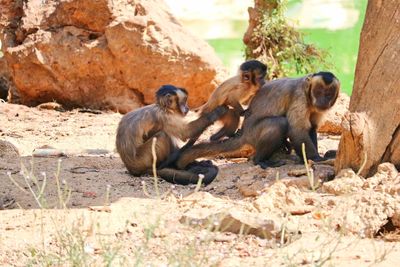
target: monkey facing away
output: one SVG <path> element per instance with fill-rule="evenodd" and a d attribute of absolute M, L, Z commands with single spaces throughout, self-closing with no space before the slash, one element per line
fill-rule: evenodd
<path fill-rule="evenodd" d="M 264 168 L 275 164 L 269 161 L 270 156 L 285 143 L 288 136 L 298 156 L 302 158 L 302 143 L 304 143 L 307 157 L 312 160 L 319 161 L 324 159 L 318 153 L 317 130 L 323 114 L 333 106 L 337 99 L 340 88 L 340 81 L 331 72 L 319 72 L 300 78 L 284 78 L 266 82 L 253 98 L 249 106 L 248 111 L 243 123 L 241 136 L 234 137 L 222 142 L 212 142 L 199 144 L 183 152 L 177 162 L 177 166 L 181 168 L 197 158 L 218 155 L 222 153 L 236 150 L 246 144 L 251 144 L 255 149 L 254 162 Z"/>
<path fill-rule="evenodd" d="M 265 82 L 265 76 L 267 72 L 267 66 L 259 61 L 255 60 L 249 60 L 240 65 L 238 74 L 228 79 L 215 89 L 206 103 L 200 107 L 200 116 L 203 116 L 209 113 L 217 107 L 223 105 L 231 107 L 227 113 L 219 119 L 223 123 L 223 127 L 215 134 L 211 136 L 210 140 L 217 140 L 225 136 L 233 136 L 237 130 L 240 120 L 240 116 L 244 115 L 244 111 L 242 104 L 247 102 L 252 98 Z M 193 145 L 197 138 L 190 141 Z"/>
<path fill-rule="evenodd" d="M 116 140 L 116 148 L 129 172 L 133 175 L 151 174 L 153 162 L 152 147 L 153 138 L 157 138 L 155 148 L 157 163 L 159 165 L 178 149 L 176 142 L 179 139 L 184 141 L 199 134 L 208 126 L 214 122 L 227 111 L 227 107 L 217 107 L 216 109 L 194 121 L 188 123 L 183 119 L 189 110 L 187 103 L 187 99 L 188 95 L 185 89 L 176 87 L 171 85 L 164 85 L 156 92 L 156 103 L 125 114 L 118 125 Z M 184 184 L 197 183 L 199 179 L 198 174 L 204 174 L 203 184 L 207 184 L 213 181 L 218 172 L 218 168 L 214 166 L 208 161 L 190 163 L 185 169 L 179 170 L 171 168 L 163 168 L 158 170 L 157 173 L 161 178 L 171 183 Z"/>

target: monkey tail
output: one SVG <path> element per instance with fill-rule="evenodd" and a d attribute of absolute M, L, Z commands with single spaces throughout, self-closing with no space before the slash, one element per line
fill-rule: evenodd
<path fill-rule="evenodd" d="M 177 164 L 178 168 L 182 168 L 186 167 L 190 163 L 194 161 L 195 159 L 203 157 L 211 157 L 219 155 L 223 153 L 232 152 L 237 150 L 244 146 L 246 143 L 242 135 L 238 137 L 233 137 L 225 140 L 202 143 L 195 145 L 191 148 L 184 151 L 181 155 L 176 164 Z"/>
<path fill-rule="evenodd" d="M 204 107 L 206 104 L 203 105 L 194 109 L 195 112 L 198 113 L 196 112 L 201 112 Z"/>
<path fill-rule="evenodd" d="M 203 174 L 202 184 L 207 185 L 211 183 L 216 177 L 218 173 L 218 168 L 209 161 L 203 161 L 199 162 L 194 162 L 188 165 L 185 170 L 181 170 L 169 168 L 160 169 L 157 172 L 160 177 L 166 181 L 175 184 L 185 185 L 192 184 L 197 184 L 200 178 L 199 175 Z"/>

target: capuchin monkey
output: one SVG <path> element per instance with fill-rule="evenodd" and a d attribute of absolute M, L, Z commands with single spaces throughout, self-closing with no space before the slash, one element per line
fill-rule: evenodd
<path fill-rule="evenodd" d="M 220 142 L 211 142 L 198 144 L 182 152 L 176 164 L 178 168 L 182 168 L 197 158 L 215 156 L 227 152 L 231 152 L 239 149 L 244 145 L 248 144 L 254 147 L 255 154 L 252 160 L 263 168 L 277 165 L 277 163 L 269 160 L 274 152 L 286 144 L 286 138 L 288 137 L 298 156 L 302 159 L 302 146 L 304 142 L 307 158 L 317 162 L 326 159 L 318 154 L 317 129 L 321 121 L 322 116 L 335 104 L 340 88 L 340 81 L 330 72 L 319 72 L 299 78 L 286 78 L 269 81 L 259 90 L 250 103 L 242 128 L 242 135 Z M 329 156 L 335 156 L 331 152 Z"/>
<path fill-rule="evenodd" d="M 209 99 L 204 105 L 199 108 L 200 112 L 200 116 L 205 116 L 217 107 L 223 105 L 229 106 L 230 108 L 228 112 L 219 119 L 222 122 L 223 126 L 217 133 L 211 136 L 210 140 L 214 141 L 226 136 L 230 137 L 234 135 L 239 125 L 240 120 L 240 116 L 244 115 L 244 111 L 242 104 L 247 102 L 252 98 L 265 82 L 265 78 L 267 71 L 267 66 L 259 61 L 255 60 L 250 60 L 241 64 L 237 75 L 230 78 L 224 82 L 214 90 Z M 198 137 L 191 139 L 185 147 L 187 148 L 195 143 Z"/>
<path fill-rule="evenodd" d="M 152 146 L 153 138 L 156 138 L 155 150 L 157 167 L 164 161 L 168 160 L 169 156 L 179 150 L 176 143 L 177 139 L 184 141 L 191 137 L 199 135 L 207 127 L 214 122 L 229 109 L 223 106 L 218 107 L 196 120 L 188 123 L 184 119 L 189 110 L 187 103 L 188 92 L 182 88 L 178 88 L 172 85 L 163 85 L 156 93 L 156 103 L 141 108 L 128 113 L 124 115 L 120 122 L 117 130 L 116 143 L 116 148 L 129 172 L 133 175 L 138 176 L 145 174 L 152 174 L 153 157 L 152 150 Z M 187 164 L 184 169 L 179 170 L 172 168 L 159 168 L 156 173 L 163 179 L 171 183 L 182 184 L 182 185 L 198 183 L 200 173 L 204 175 L 203 183 L 208 184 L 212 182 L 218 173 L 218 168 L 209 161 L 195 162 Z"/>

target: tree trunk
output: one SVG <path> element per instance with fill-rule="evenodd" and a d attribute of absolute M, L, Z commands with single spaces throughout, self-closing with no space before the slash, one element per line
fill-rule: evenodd
<path fill-rule="evenodd" d="M 369 0 L 365 20 L 362 30 L 353 91 L 350 102 L 349 111 L 345 116 L 342 125 L 343 129 L 335 166 L 336 172 L 349 167 L 357 171 L 363 166 L 361 173 L 364 177 L 371 175 L 376 171 L 377 165 L 383 162 L 392 162 L 399 170 L 400 166 L 400 63 L 400 0 Z"/>
<path fill-rule="evenodd" d="M 254 0 L 254 7 L 248 7 L 249 19 L 249 24 L 243 38 L 243 41 L 247 48 L 248 58 L 257 58 L 260 56 L 261 50 L 258 51 L 257 49 L 262 41 L 257 36 L 255 33 L 256 29 L 261 23 L 264 12 L 272 12 L 278 6 L 278 2 L 274 0 L 272 1 L 258 0 Z"/>

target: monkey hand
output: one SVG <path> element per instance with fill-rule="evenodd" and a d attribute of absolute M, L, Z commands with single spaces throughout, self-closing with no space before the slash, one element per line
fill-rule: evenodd
<path fill-rule="evenodd" d="M 242 128 L 239 129 L 235 132 L 234 137 L 238 137 L 242 136 L 243 132 Z"/>
<path fill-rule="evenodd" d="M 247 109 L 243 110 L 240 114 L 240 116 L 248 117 L 250 114 L 250 113 L 249 109 Z"/>
<path fill-rule="evenodd" d="M 229 108 L 227 106 L 223 105 L 221 106 L 219 106 L 216 108 L 211 112 L 207 114 L 207 119 L 212 122 L 215 122 L 217 120 L 229 110 Z"/>
<path fill-rule="evenodd" d="M 179 151 L 181 150 L 177 150 L 170 154 L 168 158 L 159 164 L 158 169 L 161 169 L 169 167 L 175 163 L 179 157 L 181 152 Z"/>

